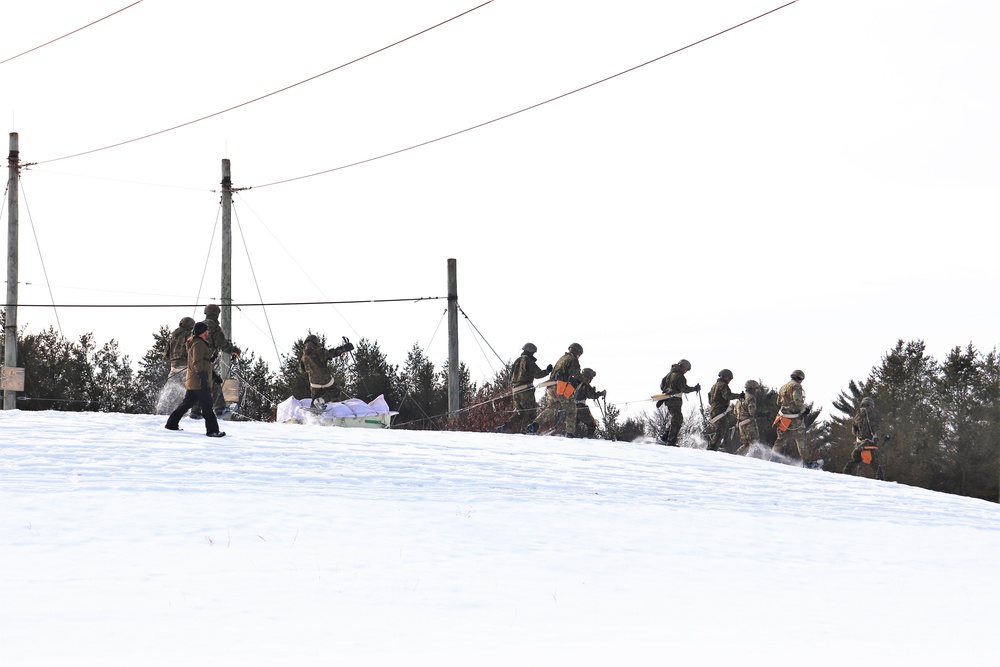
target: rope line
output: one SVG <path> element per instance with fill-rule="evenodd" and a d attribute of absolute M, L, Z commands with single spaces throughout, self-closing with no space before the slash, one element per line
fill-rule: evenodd
<path fill-rule="evenodd" d="M 493 0 L 488 0 L 481 4 L 411 35 L 342 64 L 298 82 L 239 104 L 224 109 L 171 127 L 134 138 L 105 146 L 61 157 L 35 162 L 30 164 L 44 164 L 69 159 L 110 149 L 153 137 L 203 121 L 243 107 L 289 90 L 356 63 L 415 38 L 464 16 L 493 2 Z"/>
<path fill-rule="evenodd" d="M 23 183 L 19 171 L 17 176 L 20 189 L 21 198 L 23 199 L 29 222 L 39 257 L 39 261 L 42 269 L 46 284 L 50 283 L 43 255 L 41 250 L 36 228 L 34 224 Z M 60 336 L 64 336 L 58 311 L 55 305 L 55 301 L 51 286 L 48 286 L 48 291 L 53 310 Z"/>
<path fill-rule="evenodd" d="M 273 331 L 266 308 L 263 305 L 263 300 L 253 263 L 251 259 L 246 239 L 235 206 L 232 209 L 243 244 L 247 259 L 257 292 L 263 308 L 263 313 L 267 325 L 269 336 L 274 346 L 276 357 L 280 362 L 281 356 L 279 352 Z"/>
<path fill-rule="evenodd" d="M 83 30 L 132 7 L 142 2 L 144 0 L 137 0 L 135 2 L 92 22 L 63 35 L 11 57 L 4 60 L 0 61 L 0 66 L 15 59 L 51 44 L 64 38 Z"/>
<path fill-rule="evenodd" d="M 792 0 L 787 3 L 730 27 L 650 60 L 599 80 L 521 109 L 469 127 L 406 147 L 369 158 L 321 171 L 250 187 L 245 189 L 268 187 L 293 182 L 350 168 L 396 155 L 464 134 L 510 118 L 593 87 L 637 70 L 741 27 L 796 3 L 799 0 Z"/>

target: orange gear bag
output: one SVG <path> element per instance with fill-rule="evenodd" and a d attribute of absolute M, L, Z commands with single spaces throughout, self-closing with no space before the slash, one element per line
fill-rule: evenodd
<path fill-rule="evenodd" d="M 782 432 L 787 431 L 790 426 L 791 422 L 791 418 L 784 417 L 780 414 L 776 416 L 772 426 L 774 426 L 777 430 Z"/>
<path fill-rule="evenodd" d="M 878 448 L 874 446 L 866 446 L 862 448 L 860 454 L 861 460 L 866 464 L 871 464 L 873 459 L 873 454 Z"/>
<path fill-rule="evenodd" d="M 561 396 L 568 399 L 572 397 L 576 389 L 568 382 L 557 380 L 556 387 L 556 395 Z"/>

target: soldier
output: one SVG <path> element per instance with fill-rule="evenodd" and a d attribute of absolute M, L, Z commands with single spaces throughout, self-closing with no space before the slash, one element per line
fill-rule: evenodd
<path fill-rule="evenodd" d="M 670 423 L 668 429 L 657 437 L 657 441 L 661 444 L 669 446 L 678 446 L 677 440 L 683 420 L 682 409 L 682 396 L 687 393 L 695 392 L 701 389 L 700 383 L 692 387 L 688 387 L 685 375 L 691 368 L 690 361 L 682 359 L 672 366 L 669 373 L 661 380 L 660 387 L 662 393 L 667 394 L 666 398 L 657 403 L 657 407 L 665 403 L 670 415 Z"/>
<path fill-rule="evenodd" d="M 186 343 L 195 325 L 194 319 L 190 317 L 185 317 L 180 320 L 178 328 L 174 330 L 167 342 L 163 357 L 170 362 L 170 368 L 168 374 L 168 381 L 187 369 L 187 354 Z"/>
<path fill-rule="evenodd" d="M 794 370 L 791 374 L 791 380 L 782 386 L 779 391 L 779 411 L 774 423 L 777 430 L 777 439 L 772 449 L 774 453 L 793 460 L 803 460 L 805 455 L 805 427 L 804 420 L 805 400 L 801 382 L 805 378 L 802 370 Z"/>
<path fill-rule="evenodd" d="M 875 409 L 874 400 L 870 397 L 866 397 L 861 400 L 860 406 L 853 420 L 852 429 L 856 439 L 855 447 L 852 453 L 852 459 L 848 462 L 843 471 L 844 474 L 853 474 L 857 468 L 862 462 L 872 465 L 875 472 L 875 479 L 883 479 L 879 458 L 877 444 L 877 433 L 881 424 L 880 418 Z"/>
<path fill-rule="evenodd" d="M 169 430 L 180 430 L 179 421 L 186 412 L 196 404 L 200 404 L 204 417 L 207 437 L 223 437 L 227 433 L 219 431 L 218 421 L 212 409 L 212 385 L 221 379 L 215 371 L 213 350 L 207 344 L 208 326 L 202 322 L 194 325 L 192 335 L 187 340 L 187 367 L 185 375 L 185 396 L 180 405 L 169 415 L 165 428 Z"/>
<path fill-rule="evenodd" d="M 219 322 L 219 316 L 221 312 L 220 306 L 216 304 L 208 304 L 204 310 L 205 318 L 202 323 L 208 327 L 208 334 L 205 339 L 212 352 L 213 363 L 217 360 L 219 351 L 238 357 L 241 353 L 240 348 L 236 347 L 226 337 Z M 222 379 L 213 386 L 213 406 L 216 414 L 221 414 L 225 411 L 226 405 L 221 389 Z M 191 418 L 201 418 L 201 408 L 199 404 L 191 410 Z"/>
<path fill-rule="evenodd" d="M 762 415 L 761 411 L 763 399 L 759 394 L 761 390 L 760 384 L 754 380 L 748 380 L 745 384 L 743 396 L 735 405 L 735 415 L 741 444 L 735 455 L 744 456 L 748 454 L 752 446 L 760 440 L 758 420 Z"/>
<path fill-rule="evenodd" d="M 549 380 L 556 381 L 556 385 L 546 388 L 546 408 L 528 426 L 528 434 L 537 434 L 541 423 L 554 422 L 561 411 L 565 413 L 565 433 L 567 438 L 575 437 L 576 419 L 576 402 L 573 397 L 576 388 L 582 381 L 581 367 L 578 359 L 584 353 L 581 345 L 577 343 L 572 343 L 566 352 L 559 358 L 554 366 Z"/>
<path fill-rule="evenodd" d="M 731 401 L 735 399 L 743 399 L 745 393 L 735 394 L 730 391 L 729 383 L 733 378 L 733 373 L 728 369 L 722 369 L 718 375 L 718 379 L 710 389 L 708 395 L 710 406 L 710 422 L 713 426 L 709 440 L 708 449 L 714 451 L 719 449 L 727 431 L 735 425 L 736 419 L 732 411 Z"/>
<path fill-rule="evenodd" d="M 606 390 L 597 391 L 591 382 L 597 373 L 592 368 L 584 368 L 582 372 L 582 381 L 574 394 L 576 401 L 577 411 L 576 436 L 586 438 L 595 438 L 597 423 L 587 403 L 587 399 L 594 399 L 606 396 Z"/>
<path fill-rule="evenodd" d="M 522 347 L 522 354 L 512 367 L 511 379 L 513 403 L 513 412 L 505 423 L 497 428 L 497 433 L 515 432 L 519 433 L 523 431 L 525 424 L 529 424 L 534 421 L 537 415 L 537 403 L 535 397 L 533 381 L 542 378 L 552 372 L 553 367 L 551 363 L 544 369 L 540 369 L 534 356 L 537 352 L 537 346 L 529 342 Z M 517 428 L 513 430 L 516 422 Z"/>
<path fill-rule="evenodd" d="M 334 388 L 335 380 L 328 366 L 328 361 L 338 357 L 354 349 L 353 344 L 345 340 L 345 344 L 329 350 L 323 348 L 318 337 L 311 333 L 305 340 L 299 368 L 308 375 L 313 405 L 319 407 L 324 406 L 327 398 L 336 398 L 338 393 Z"/>

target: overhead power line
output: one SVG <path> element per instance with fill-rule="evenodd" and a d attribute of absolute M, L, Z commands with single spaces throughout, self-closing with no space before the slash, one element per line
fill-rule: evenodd
<path fill-rule="evenodd" d="M 281 302 L 263 303 L 259 302 L 233 303 L 228 305 L 236 308 L 259 307 L 302 306 L 355 304 L 376 303 L 413 302 L 447 299 L 447 296 L 432 296 L 428 297 L 381 299 L 370 299 L 327 301 Z M 47 308 L 197 308 L 205 305 L 201 303 L 189 304 L 50 304 L 31 304 L 17 303 L 18 308 L 42 307 Z"/>
<path fill-rule="evenodd" d="M 81 31 L 134 6 L 141 3 L 144 0 L 136 0 L 136 1 L 110 14 L 85 25 L 61 36 L 44 43 L 1 61 L 0 64 L 1 65 L 39 49 L 49 45 L 64 38 Z"/>
<path fill-rule="evenodd" d="M 69 159 L 102 151 L 136 142 L 156 136 L 200 122 L 229 112 L 287 91 L 356 63 L 413 39 L 430 31 L 456 20 L 493 2 L 494 0 L 487 1 L 450 18 L 366 54 L 308 78 L 244 102 L 198 118 L 151 133 L 123 141 L 97 148 L 56 158 L 38 161 L 30 164 L 44 164 Z"/>
<path fill-rule="evenodd" d="M 596 86 L 654 63 L 739 28 L 796 3 L 798 0 L 792 1 L 701 39 L 662 55 L 607 77 L 521 109 L 463 129 L 403 148 L 347 164 L 317 172 L 245 188 L 243 189 L 262 188 L 282 184 L 335 172 L 393 156 L 467 133 L 515 116 Z"/>

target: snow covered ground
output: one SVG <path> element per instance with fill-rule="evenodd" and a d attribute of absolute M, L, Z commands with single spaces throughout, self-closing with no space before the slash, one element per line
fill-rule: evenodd
<path fill-rule="evenodd" d="M 1000 507 L 992 503 L 695 449 L 510 435 L 346 429 L 256 423 L 225 423 L 226 439 L 208 439 L 200 422 L 184 420 L 184 432 L 167 432 L 160 416 L 0 411 L 0 665 L 460 665 L 730 665 L 881 665 L 993 664 L 997 657 L 1000 598 Z"/>

